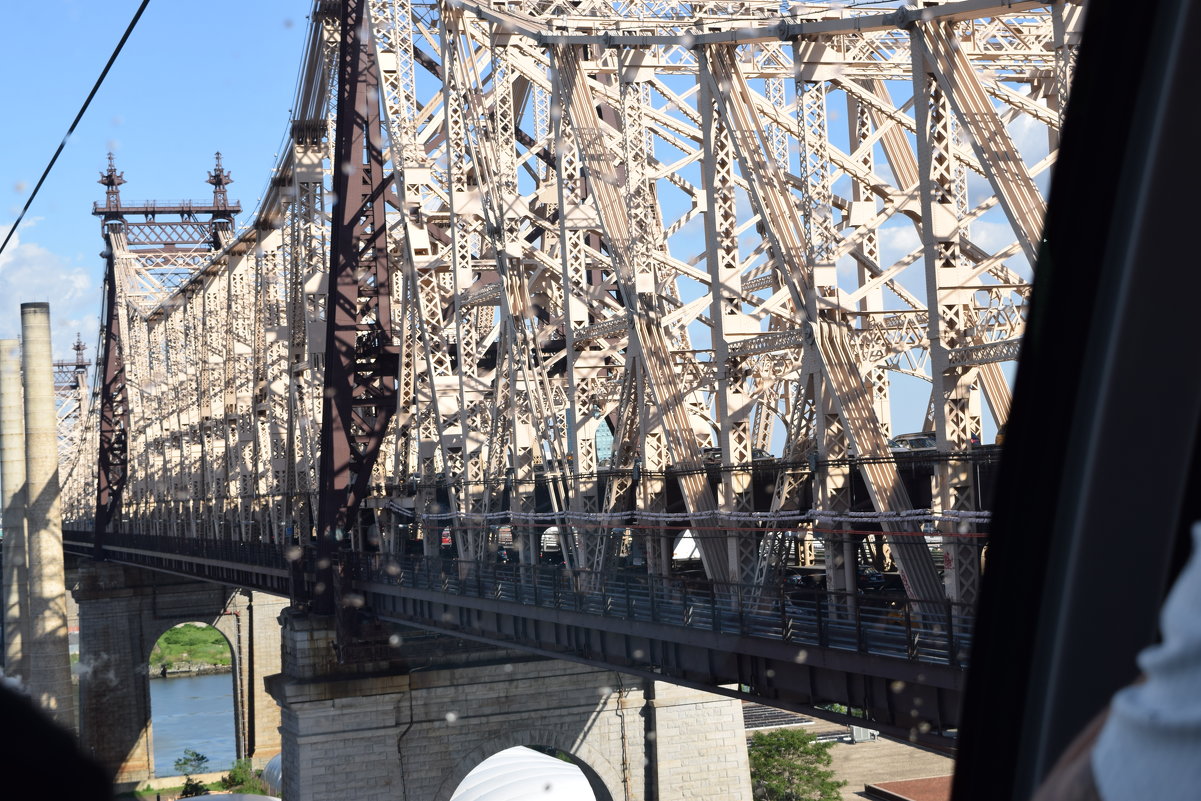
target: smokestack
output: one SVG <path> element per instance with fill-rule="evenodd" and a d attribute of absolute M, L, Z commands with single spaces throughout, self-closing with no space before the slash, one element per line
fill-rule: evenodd
<path fill-rule="evenodd" d="M 0 501 L 3 511 L 3 603 L 4 625 L 4 670 L 6 675 L 24 680 L 28 677 L 26 646 L 28 642 L 30 621 L 28 615 L 28 583 L 25 520 L 25 453 L 20 351 L 20 342 L 15 339 L 0 340 Z"/>
<path fill-rule="evenodd" d="M 58 467 L 57 417 L 55 401 L 48 302 L 21 304 L 22 326 L 22 357 L 25 415 L 26 485 L 25 507 L 29 572 L 29 597 L 30 639 L 24 646 L 29 658 L 27 683 L 31 696 L 63 726 L 76 730 L 74 689 L 71 681 Z"/>

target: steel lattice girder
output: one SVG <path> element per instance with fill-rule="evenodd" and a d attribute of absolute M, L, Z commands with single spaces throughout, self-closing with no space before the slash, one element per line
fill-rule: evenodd
<path fill-rule="evenodd" d="M 373 0 L 367 6 L 379 77 L 386 197 L 387 271 L 372 280 L 395 299 L 367 316 L 399 359 L 395 417 L 380 433 L 361 518 L 348 525 L 454 527 L 463 557 L 482 557 L 502 522 L 531 536 L 555 525 L 570 564 L 603 570 L 630 532 L 650 556 L 686 527 L 697 535 L 707 572 L 717 579 L 767 582 L 784 543 L 808 526 L 803 493 L 821 396 L 857 457 L 884 527 L 911 528 L 910 503 L 889 465 L 889 375 L 918 376 L 945 387 L 933 409 L 941 450 L 953 455 L 978 431 L 981 394 L 999 424 L 1008 413 L 1008 388 L 996 362 L 1015 356 L 1027 305 L 1030 254 L 1041 223 L 1040 182 L 1051 165 L 1079 16 L 1071 4 L 961 2 L 881 14 L 810 5 L 781 20 L 776 3 L 552 3 L 419 3 Z M 145 447 L 130 470 L 136 498 L 125 513 L 179 531 L 179 515 L 200 521 L 189 531 L 259 536 L 315 527 L 317 438 L 324 376 L 330 227 L 324 200 L 333 188 L 337 26 L 326 4 L 318 4 L 293 127 L 294 145 L 282 158 L 256 225 L 174 289 L 153 315 L 134 315 L 127 338 L 146 347 L 133 366 L 132 424 Z M 756 507 L 746 484 L 752 453 L 766 447 L 790 463 L 769 505 Z M 940 590 L 917 545 L 896 555 L 916 596 Z M 187 346 L 195 365 L 161 381 L 151 360 Z M 960 492 L 940 510 L 970 531 L 974 500 Z M 605 466 L 593 440 L 600 427 L 615 432 L 612 462 Z M 724 478 L 716 492 L 705 476 L 716 446 Z M 274 304 L 241 301 L 237 293 L 252 285 Z M 671 482 L 679 483 L 684 510 L 669 511 Z M 140 288 L 124 274 L 130 304 Z M 201 491 L 205 506 L 180 496 Z M 835 112 L 843 99 L 855 120 Z M 949 411 L 943 396 L 965 399 Z"/>

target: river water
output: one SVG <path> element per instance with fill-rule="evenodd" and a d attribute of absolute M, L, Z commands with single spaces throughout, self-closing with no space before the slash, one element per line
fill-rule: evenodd
<path fill-rule="evenodd" d="M 208 771 L 228 771 L 235 758 L 235 732 L 231 673 L 158 679 L 150 680 L 151 709 L 155 775 L 160 776 L 175 775 L 174 762 L 183 756 L 185 749 L 191 749 L 208 757 Z"/>

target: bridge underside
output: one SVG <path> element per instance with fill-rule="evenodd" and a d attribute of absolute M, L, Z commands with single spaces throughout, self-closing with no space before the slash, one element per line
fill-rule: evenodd
<path fill-rule="evenodd" d="M 836 595 L 815 592 L 810 599 L 792 597 L 786 603 L 688 587 L 682 583 L 648 584 L 636 576 L 588 589 L 560 567 L 488 568 L 441 560 L 387 560 L 376 557 L 348 563 L 344 631 L 355 632 L 339 646 L 346 661 L 401 659 L 381 622 L 445 634 L 539 655 L 600 666 L 626 673 L 827 716 L 832 712 L 813 708 L 838 704 L 863 715 L 858 721 L 898 736 L 946 747 L 957 726 L 964 676 L 962 662 L 970 641 L 970 620 L 947 605 L 936 622 L 916 610 L 899 627 L 895 609 L 850 608 Z M 286 596 L 297 577 L 311 587 L 318 580 L 311 558 L 302 557 L 295 571 L 277 547 L 231 543 L 177 543 L 180 552 L 166 552 L 164 538 L 125 536 L 103 550 L 107 559 L 181 576 L 198 577 Z M 69 551 L 94 555 L 89 535 L 65 532 Z"/>

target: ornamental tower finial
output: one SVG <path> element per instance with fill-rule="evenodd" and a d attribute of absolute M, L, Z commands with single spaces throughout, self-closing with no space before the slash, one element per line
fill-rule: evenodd
<path fill-rule="evenodd" d="M 113 153 L 108 152 L 108 167 L 106 172 L 102 174 L 98 182 L 106 187 L 106 211 L 117 212 L 120 208 L 119 186 L 126 183 L 122 173 L 118 173 L 115 168 L 114 157 Z"/>

